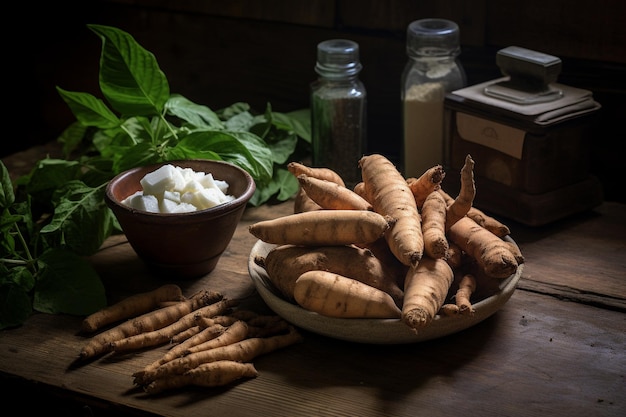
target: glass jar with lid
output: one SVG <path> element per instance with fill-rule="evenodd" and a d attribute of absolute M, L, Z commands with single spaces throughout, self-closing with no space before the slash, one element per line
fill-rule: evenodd
<path fill-rule="evenodd" d="M 314 166 L 330 168 L 341 176 L 347 187 L 351 188 L 361 180 L 358 163 L 365 150 L 366 144 L 366 90 L 359 77 L 362 66 L 359 56 L 359 46 L 356 42 L 345 39 L 331 39 L 319 43 L 317 47 L 317 61 L 315 70 L 319 77 L 311 85 L 311 126 L 313 155 L 312 160 Z"/>
<path fill-rule="evenodd" d="M 428 18 L 411 22 L 407 29 L 406 51 L 409 59 L 402 74 L 401 89 L 403 136 L 402 161 L 402 170 L 405 177 L 418 177 L 431 167 L 443 164 L 444 136 L 444 101 L 446 93 L 462 88 L 467 84 L 465 72 L 458 58 L 460 54 L 460 32 L 457 24 L 449 20 L 436 18 Z"/>

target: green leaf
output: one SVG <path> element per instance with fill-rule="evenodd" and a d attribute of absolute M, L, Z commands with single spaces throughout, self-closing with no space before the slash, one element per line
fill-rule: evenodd
<path fill-rule="evenodd" d="M 0 285 L 16 285 L 22 288 L 26 292 L 30 292 L 34 288 L 35 284 L 35 278 L 32 273 L 27 266 L 23 265 L 18 266 L 14 267 L 7 271 L 0 271 L 1 272 L 5 272 L 5 274 L 1 275 Z"/>
<path fill-rule="evenodd" d="M 114 109 L 123 115 L 158 115 L 162 113 L 170 94 L 168 81 L 164 73 L 160 69 L 154 55 L 139 45 L 131 35 L 117 28 L 102 25 L 88 24 L 88 28 L 100 36 L 102 43 L 99 77 L 100 88 L 104 96 Z"/>
<path fill-rule="evenodd" d="M 12 207 L 12 212 L 20 218 L 7 218 L 3 216 L 3 220 L 7 220 L 10 222 L 15 220 L 15 225 L 19 227 L 19 231 L 23 234 L 24 239 L 28 242 L 35 232 L 37 225 L 33 219 L 32 198 L 27 197 L 23 200 L 17 201 Z"/>
<path fill-rule="evenodd" d="M 223 160 L 219 153 L 208 149 L 196 149 L 192 146 L 188 146 L 188 144 L 183 141 L 174 148 L 167 151 L 167 160 L 201 159 L 206 160 L 216 160 L 221 161 Z"/>
<path fill-rule="evenodd" d="M 305 129 L 305 127 L 295 119 L 286 114 L 273 112 L 270 111 L 271 108 L 269 104 L 265 114 L 257 116 L 254 119 L 250 131 L 263 138 L 272 151 L 274 163 L 280 165 L 286 165 L 294 155 L 298 146 L 299 141 L 299 137 L 295 130 Z"/>
<path fill-rule="evenodd" d="M 15 202 L 15 197 L 12 182 L 8 170 L 2 161 L 0 161 L 0 208 L 7 208 Z"/>
<path fill-rule="evenodd" d="M 0 258 L 7 254 L 11 254 L 15 252 L 15 240 L 12 232 L 18 227 L 18 223 L 23 219 L 23 216 L 11 214 L 8 209 L 0 210 Z"/>
<path fill-rule="evenodd" d="M 117 116 L 105 105 L 103 101 L 88 93 L 78 92 L 72 92 L 64 90 L 59 87 L 56 87 L 60 95 L 70 108 L 75 117 L 84 125 L 97 127 L 103 129 L 107 129 L 116 127 L 121 123 Z"/>
<path fill-rule="evenodd" d="M 12 227 L 15 223 L 4 223 L 0 225 L 0 257 L 10 256 L 16 253 L 15 244 L 15 240 L 13 236 L 10 232 L 8 226 Z"/>
<path fill-rule="evenodd" d="M 212 128 L 217 129 L 223 129 L 224 125 L 215 112 L 206 106 L 196 104 L 182 96 L 173 94 L 166 103 L 166 109 L 168 114 L 173 115 L 191 124 L 196 127 Z"/>
<path fill-rule="evenodd" d="M 221 120 L 228 120 L 240 113 L 245 112 L 250 112 L 250 107 L 248 103 L 241 102 L 237 102 L 225 108 L 221 109 L 216 112 Z"/>
<path fill-rule="evenodd" d="M 80 162 L 49 158 L 40 160 L 29 175 L 29 180 L 26 186 L 26 191 L 34 198 L 40 202 L 49 203 L 53 192 L 72 180 L 79 178 L 81 173 L 80 168 Z"/>
<path fill-rule="evenodd" d="M 56 233 L 59 237 L 59 241 L 78 254 L 83 255 L 91 255 L 99 249 L 103 242 L 111 234 L 112 226 L 111 213 L 103 201 L 104 191 L 104 186 L 93 188 L 87 186 L 80 181 L 71 181 L 55 193 L 54 198 L 56 202 L 53 216 L 51 221 L 41 229 L 41 235 Z"/>
<path fill-rule="evenodd" d="M 66 159 L 70 159 L 71 153 L 79 148 L 79 146 L 85 137 L 87 133 L 88 127 L 79 121 L 75 121 L 68 126 L 62 133 L 58 138 L 58 142 L 63 143 L 63 153 Z"/>
<path fill-rule="evenodd" d="M 98 131 L 93 136 L 93 144 L 97 151 L 103 156 L 115 160 L 115 156 L 126 153 L 129 149 L 135 146 L 139 143 L 145 142 L 152 143 L 153 134 L 150 119 L 143 117 L 130 117 L 124 121 L 119 128 Z"/>
<path fill-rule="evenodd" d="M 168 159 L 181 159 L 190 158 L 213 159 L 216 152 L 224 160 L 234 164 L 249 172 L 254 179 L 261 184 L 267 183 L 271 178 L 273 170 L 271 151 L 266 144 L 255 135 L 248 132 L 208 131 L 198 131 L 190 134 L 181 140 L 179 144 L 172 148 L 168 155 Z"/>
<path fill-rule="evenodd" d="M 273 112 L 273 119 L 276 124 L 281 124 L 295 133 L 299 137 L 305 140 L 306 142 L 311 143 L 311 128 L 310 110 L 308 108 L 286 113 Z"/>
<path fill-rule="evenodd" d="M 255 116 L 250 123 L 249 131 L 254 133 L 265 141 L 269 143 L 270 141 L 267 135 L 272 131 L 273 125 L 273 118 L 271 110 L 271 106 L 269 103 L 266 107 L 265 114 L 261 115 Z"/>
<path fill-rule="evenodd" d="M 280 185 L 280 190 L 276 198 L 280 201 L 285 201 L 291 198 L 295 195 L 299 188 L 299 183 L 296 177 L 292 174 L 286 169 L 280 168 L 276 168 L 274 175 L 274 181 Z"/>
<path fill-rule="evenodd" d="M 78 315 L 88 315 L 106 306 L 107 302 L 104 287 L 97 274 L 89 262 L 71 251 L 60 248 L 56 248 L 46 251 L 40 258 L 41 268 L 42 273 L 35 288 L 33 306 L 36 311 L 54 314 L 60 313 Z"/>
<path fill-rule="evenodd" d="M 119 148 L 114 158 L 114 163 L 113 170 L 115 174 L 138 166 L 142 166 L 163 161 L 157 152 L 156 148 L 151 143 L 143 142 L 128 148 Z"/>
<path fill-rule="evenodd" d="M 256 189 L 255 193 L 248 203 L 254 206 L 258 206 L 267 202 L 274 197 L 279 201 L 285 201 L 292 197 L 298 190 L 299 184 L 297 180 L 288 170 L 281 168 L 276 168 L 274 171 L 274 176 L 272 181 L 267 186 Z"/>
<path fill-rule="evenodd" d="M 80 179 L 89 187 L 97 187 L 110 180 L 115 175 L 112 171 L 113 161 L 109 158 L 95 155 L 88 158 L 86 158 L 80 161 L 83 167 L 83 172 Z"/>
<path fill-rule="evenodd" d="M 269 142 L 269 145 L 268 145 L 272 152 L 272 157 L 275 164 L 281 165 L 285 164 L 293 154 L 297 146 L 298 142 L 298 137 L 294 134 L 288 134 L 280 139 Z"/>
<path fill-rule="evenodd" d="M 248 131 L 253 126 L 254 122 L 254 117 L 250 112 L 244 111 L 234 115 L 227 120 L 226 119 L 225 125 L 226 129 L 232 131 Z"/>

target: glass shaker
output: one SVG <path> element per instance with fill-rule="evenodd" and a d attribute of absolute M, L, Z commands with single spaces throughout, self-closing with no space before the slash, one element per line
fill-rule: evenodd
<path fill-rule="evenodd" d="M 362 180 L 358 163 L 365 150 L 366 144 L 366 89 L 358 77 L 362 67 L 359 55 L 359 45 L 354 41 L 342 39 L 331 39 L 317 44 L 317 61 L 315 70 L 319 77 L 311 85 L 311 126 L 313 155 L 312 160 L 314 166 L 330 168 L 338 173 L 343 179 L 347 187 L 351 188 Z"/>
<path fill-rule="evenodd" d="M 436 165 L 443 165 L 444 141 L 444 101 L 446 93 L 465 87 L 467 81 L 465 72 L 458 59 L 460 52 L 460 37 L 458 25 L 450 20 L 434 18 L 416 20 L 408 25 L 407 32 L 406 50 L 409 59 L 402 75 L 401 95 L 403 114 L 403 145 L 402 154 L 403 172 L 406 177 L 419 177 L 427 170 Z"/>

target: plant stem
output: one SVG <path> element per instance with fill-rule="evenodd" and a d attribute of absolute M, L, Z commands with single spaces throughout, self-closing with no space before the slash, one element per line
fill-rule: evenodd
<path fill-rule="evenodd" d="M 178 141 L 178 137 L 176 133 L 176 130 L 173 129 L 171 125 L 166 119 L 163 113 L 162 112 L 159 116 L 162 121 L 167 127 L 167 128 L 175 139 Z"/>
<path fill-rule="evenodd" d="M 21 265 L 25 265 L 29 263 L 28 261 L 14 259 L 4 258 L 0 258 L 0 263 L 10 264 Z"/>
<path fill-rule="evenodd" d="M 33 258 L 28 245 L 23 236 L 17 224 L 15 224 L 15 228 L 17 232 L 17 235 L 23 247 L 26 254 L 27 263 L 33 262 Z"/>
<path fill-rule="evenodd" d="M 121 124 L 120 127 L 122 130 L 126 132 L 126 133 L 135 145 L 138 143 L 135 139 L 135 138 L 132 133 L 132 132 L 127 129 L 124 125 L 125 124 Z"/>

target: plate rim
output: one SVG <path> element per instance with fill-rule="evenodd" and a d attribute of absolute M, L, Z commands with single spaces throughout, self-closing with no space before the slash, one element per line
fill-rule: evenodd
<path fill-rule="evenodd" d="M 295 326 L 328 337 L 351 342 L 375 344 L 403 344 L 420 342 L 443 337 L 470 328 L 496 313 L 510 298 L 514 292 L 521 277 L 524 264 L 519 264 L 516 272 L 501 282 L 499 291 L 481 300 L 474 304 L 475 314 L 470 317 L 448 317 L 437 315 L 433 320 L 430 325 L 416 332 L 399 319 L 378 319 L 340 318 L 326 317 L 305 309 L 284 299 L 270 281 L 265 269 L 255 262 L 255 258 L 260 255 L 265 256 L 273 248 L 280 245 L 267 243 L 258 239 L 251 249 L 248 264 L 249 275 L 257 291 L 267 306 L 278 315 Z M 515 243 L 512 238 L 506 235 L 505 240 Z"/>

